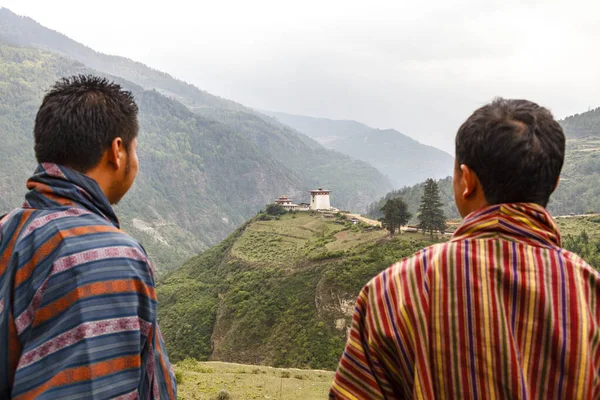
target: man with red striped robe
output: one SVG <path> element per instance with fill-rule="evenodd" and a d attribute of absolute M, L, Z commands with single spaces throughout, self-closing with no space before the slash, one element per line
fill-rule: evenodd
<path fill-rule="evenodd" d="M 460 128 L 456 137 L 456 162 L 453 182 L 456 205 L 464 220 L 449 242 L 428 247 L 388 268 L 368 283 L 359 294 L 348 340 L 330 391 L 330 398 L 341 399 L 599 399 L 600 393 L 600 274 L 579 257 L 562 248 L 560 234 L 552 216 L 544 209 L 557 185 L 564 158 L 565 138 L 562 129 L 548 110 L 528 101 L 498 99 L 476 111 Z"/>

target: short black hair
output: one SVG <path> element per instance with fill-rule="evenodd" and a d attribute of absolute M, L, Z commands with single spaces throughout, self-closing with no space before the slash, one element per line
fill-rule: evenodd
<path fill-rule="evenodd" d="M 548 109 L 526 100 L 513 100 L 498 98 L 492 102 L 476 110 L 459 129 L 456 138 L 456 157 L 458 165 L 465 164 L 475 172 L 482 186 L 487 201 L 490 205 L 505 203 L 526 202 L 537 203 L 545 208 L 556 185 L 564 162 L 565 146 L 565 137 L 562 128 Z"/>
<path fill-rule="evenodd" d="M 59 80 L 45 96 L 36 117 L 34 132 L 36 158 L 39 163 L 54 163 L 66 166 L 80 172 L 87 172 L 99 163 L 104 152 L 110 147 L 113 140 L 119 136 L 128 150 L 131 142 L 137 136 L 139 127 L 137 119 L 138 109 L 132 94 L 128 91 L 122 90 L 121 86 L 104 78 L 88 75 L 78 75 Z"/>

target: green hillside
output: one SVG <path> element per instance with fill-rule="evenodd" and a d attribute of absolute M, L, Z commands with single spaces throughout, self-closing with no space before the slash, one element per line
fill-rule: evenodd
<path fill-rule="evenodd" d="M 561 121 L 561 124 L 568 134 L 570 138 L 600 137 L 600 107 L 595 109 L 568 117 Z"/>
<path fill-rule="evenodd" d="M 452 173 L 453 163 L 453 157 L 445 152 L 434 147 L 425 145 L 393 129 L 380 130 L 375 129 L 355 121 L 341 121 L 303 116 L 299 116 L 273 112 L 264 112 L 283 123 L 313 138 L 328 148 L 332 149 L 356 159 L 363 160 L 374 166 L 391 180 L 395 188 L 416 184 L 430 178 L 443 178 Z"/>
<path fill-rule="evenodd" d="M 404 233 L 391 238 L 382 229 L 353 224 L 342 216 L 327 218 L 320 213 L 299 212 L 275 218 L 260 214 L 246 223 L 219 245 L 190 260 L 178 269 L 164 276 L 158 284 L 159 318 L 170 356 L 176 363 L 189 357 L 204 361 L 209 360 L 247 364 L 318 369 L 334 369 L 343 349 L 356 298 L 361 287 L 379 272 L 399 259 L 409 256 L 430 244 L 429 236 L 418 233 Z M 600 268 L 600 216 L 558 218 L 557 222 L 563 234 L 565 247 L 579 254 L 596 268 Z"/>
<path fill-rule="evenodd" d="M 125 229 L 141 239 L 161 271 L 174 267 L 203 249 L 218 243 L 244 221 L 284 192 L 298 201 L 308 201 L 307 190 L 320 185 L 333 189 L 332 201 L 337 207 L 359 210 L 372 200 L 375 193 L 382 194 L 389 188 L 387 180 L 371 166 L 325 149 L 309 139 L 301 139 L 299 134 L 289 136 L 276 125 L 270 125 L 261 118 L 250 114 L 238 115 L 236 120 L 226 123 L 198 115 L 177 101 L 168 98 L 153 90 L 146 90 L 128 81 L 107 75 L 133 91 L 140 109 L 140 141 L 139 152 L 141 171 L 132 190 L 117 209 Z M 39 50 L 0 45 L 0 135 L 3 145 L 0 149 L 0 213 L 21 204 L 25 190 L 25 182 L 35 167 L 32 135 L 34 119 L 44 92 L 60 77 L 80 73 L 106 74 L 89 69 L 85 65 Z"/>
<path fill-rule="evenodd" d="M 210 94 L 182 81 L 178 80 L 163 72 L 156 70 L 138 62 L 122 57 L 103 54 L 75 41 L 60 33 L 45 27 L 28 17 L 20 16 L 5 8 L 0 8 L 0 39 L 5 43 L 21 47 L 32 47 L 39 48 L 82 63 L 91 68 L 113 75 L 118 76 L 135 83 L 146 89 L 154 89 L 167 96 L 191 106 L 220 109 L 245 110 L 245 107 L 237 103 Z"/>
<path fill-rule="evenodd" d="M 553 215 L 566 215 L 571 213 L 580 214 L 592 212 L 600 212 L 600 108 L 588 112 L 568 117 L 560 121 L 567 137 L 565 162 L 561 175 L 561 179 L 558 189 L 552 196 L 548 208 Z M 415 217 L 423 190 L 423 183 L 390 192 L 377 201 L 368 206 L 366 215 L 372 218 L 380 218 L 381 214 L 380 210 L 389 198 L 402 197 L 409 204 L 409 209 Z M 454 202 L 452 191 L 452 179 L 449 177 L 438 181 L 445 212 L 448 218 L 459 218 Z"/>
<path fill-rule="evenodd" d="M 428 237 L 420 234 L 401 234 L 391 240 L 383 230 L 353 224 L 342 217 L 326 218 L 320 214 L 298 212 L 269 220 L 261 214 L 245 224 L 219 245 L 190 260 L 177 270 L 164 277 L 158 285 L 159 318 L 171 358 L 176 361 L 189 357 L 205 360 L 212 360 L 289 367 L 334 369 L 344 346 L 346 329 L 350 323 L 355 299 L 361 287 L 377 273 L 399 259 L 409 255 L 428 244 Z"/>

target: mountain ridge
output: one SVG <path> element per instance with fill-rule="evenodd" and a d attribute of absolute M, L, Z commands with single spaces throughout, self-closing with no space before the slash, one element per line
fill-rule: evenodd
<path fill-rule="evenodd" d="M 18 47 L 0 44 L 0 110 L 0 137 L 4 144 L 0 152 L 0 188 L 4 194 L 0 200 L 0 207 L 4 212 L 21 204 L 27 179 L 35 167 L 33 152 L 33 122 L 44 92 L 60 77 L 81 73 L 91 73 L 108 77 L 133 92 L 140 109 L 140 138 L 139 153 L 141 169 L 132 190 L 117 208 L 123 227 L 141 239 L 161 271 L 176 266 L 196 253 L 219 242 L 249 217 L 282 194 L 297 198 L 307 196 L 306 191 L 319 185 L 334 186 L 334 204 L 344 208 L 363 209 L 375 193 L 385 193 L 390 186 L 384 177 L 367 164 L 327 150 L 310 139 L 299 134 L 291 134 L 255 115 L 237 112 L 235 120 L 216 120 L 193 112 L 180 102 L 121 78 L 91 69 L 80 63 L 40 49 Z"/>
<path fill-rule="evenodd" d="M 269 111 L 262 111 L 267 115 L 309 136 L 328 148 L 357 159 L 367 162 L 375 167 L 392 181 L 395 188 L 399 188 L 421 182 L 431 177 L 438 179 L 443 178 L 451 174 L 453 165 L 453 157 L 447 153 L 433 146 L 423 144 L 416 140 L 394 129 L 376 129 L 359 122 L 351 120 L 336 120 L 325 118 L 320 118 Z"/>

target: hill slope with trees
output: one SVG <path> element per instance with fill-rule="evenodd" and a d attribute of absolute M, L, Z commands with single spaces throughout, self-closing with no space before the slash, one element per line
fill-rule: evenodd
<path fill-rule="evenodd" d="M 274 218 L 263 214 L 249 221 L 219 245 L 190 260 L 181 267 L 165 276 L 158 285 L 159 318 L 170 356 L 175 361 L 190 357 L 198 359 L 289 367 L 335 369 L 346 340 L 346 329 L 350 324 L 356 296 L 364 284 L 379 272 L 394 262 L 429 244 L 429 236 L 418 233 L 401 233 L 391 238 L 384 229 L 354 224 L 342 217 L 328 218 L 320 213 L 299 212 Z"/>

